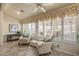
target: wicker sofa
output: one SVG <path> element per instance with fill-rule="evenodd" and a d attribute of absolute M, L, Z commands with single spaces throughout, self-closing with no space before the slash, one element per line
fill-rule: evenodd
<path fill-rule="evenodd" d="M 50 53 L 51 53 L 52 49 L 52 42 L 46 42 L 41 45 L 43 46 L 38 47 L 37 50 L 39 55 Z"/>
<path fill-rule="evenodd" d="M 30 38 L 28 38 L 20 37 L 18 43 L 18 45 L 25 45 L 30 43 Z"/>
<path fill-rule="evenodd" d="M 39 55 L 50 53 L 51 53 L 52 45 L 53 45 L 52 42 L 45 42 L 34 40 L 30 42 L 30 45 L 36 48 L 38 52 Z"/>
<path fill-rule="evenodd" d="M 46 54 L 47 53 L 51 53 L 51 49 L 53 44 L 52 43 L 52 42 L 47 40 L 47 41 L 44 42 L 43 39 L 45 38 L 38 38 L 38 39 L 34 36 L 32 36 L 28 38 L 20 37 L 18 43 L 19 45 L 28 44 L 31 46 L 35 47 L 36 48 L 39 55 Z M 53 36 L 50 36 L 50 39 L 53 39 L 54 38 L 54 34 Z M 41 39 L 41 40 L 40 41 L 40 39 Z"/>

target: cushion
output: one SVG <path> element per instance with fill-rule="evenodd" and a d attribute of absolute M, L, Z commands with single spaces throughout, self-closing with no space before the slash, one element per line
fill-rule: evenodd
<path fill-rule="evenodd" d="M 31 43 L 36 43 L 38 41 L 34 40 L 31 40 Z"/>
<path fill-rule="evenodd" d="M 40 46 L 42 46 L 43 43 L 45 43 L 41 41 L 37 41 L 37 45 Z"/>
<path fill-rule="evenodd" d="M 33 40 L 29 43 L 32 45 L 37 47 L 38 46 L 39 47 L 40 45 L 41 47 L 44 42 L 35 40 L 34 40 Z"/>

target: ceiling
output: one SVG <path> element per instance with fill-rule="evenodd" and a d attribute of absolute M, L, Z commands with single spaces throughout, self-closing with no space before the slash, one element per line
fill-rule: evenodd
<path fill-rule="evenodd" d="M 1 5 L 3 6 L 3 12 L 9 15 L 18 19 L 25 19 L 25 18 L 33 16 L 38 14 L 42 14 L 43 13 L 39 8 L 37 12 L 33 13 L 33 11 L 36 7 L 36 4 L 34 3 L 5 3 Z M 72 3 L 49 3 L 51 5 L 46 5 L 45 7 L 45 4 L 49 4 L 47 3 L 41 3 L 45 9 L 47 13 L 49 11 L 58 9 L 69 5 L 72 5 Z"/>

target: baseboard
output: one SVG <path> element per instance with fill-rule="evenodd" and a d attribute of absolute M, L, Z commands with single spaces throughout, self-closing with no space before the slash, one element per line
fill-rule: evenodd
<path fill-rule="evenodd" d="M 68 51 L 56 48 L 55 47 L 56 50 L 64 52 L 73 56 L 77 56 L 77 54 L 69 52 Z"/>

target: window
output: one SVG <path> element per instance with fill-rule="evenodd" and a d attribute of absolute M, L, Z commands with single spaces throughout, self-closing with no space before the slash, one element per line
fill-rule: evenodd
<path fill-rule="evenodd" d="M 52 30 L 53 34 L 55 37 L 54 41 L 55 40 L 61 40 L 61 31 L 62 33 L 61 28 L 61 20 L 58 16 L 57 19 L 53 19 L 52 22 Z"/>
<path fill-rule="evenodd" d="M 64 20 L 64 40 L 73 41 L 75 41 L 75 19 L 74 18 L 76 17 L 65 17 Z"/>
<path fill-rule="evenodd" d="M 31 26 L 32 24 L 32 33 L 35 33 L 35 22 L 32 22 Z"/>
<path fill-rule="evenodd" d="M 44 23 L 44 36 L 49 32 L 51 32 L 51 20 L 45 20 Z"/>
<path fill-rule="evenodd" d="M 23 24 L 23 34 L 26 35 L 30 35 L 32 32 L 32 28 L 31 23 L 26 23 L 28 24 Z"/>
<path fill-rule="evenodd" d="M 54 37 L 54 40 L 59 40 L 60 41 L 60 40 L 66 40 L 66 41 L 75 41 L 76 39 L 75 39 L 76 30 L 75 30 L 75 16 L 74 17 L 65 17 L 63 20 L 63 21 L 62 20 L 61 18 L 57 17 L 56 19 L 53 19 L 51 20 L 50 18 L 49 20 L 39 21 L 37 22 L 37 27 L 35 22 L 29 23 L 23 25 L 23 32 L 24 34 L 29 34 L 29 35 L 33 33 L 38 32 L 38 37 L 41 33 L 42 37 L 45 37 L 48 32 L 50 32 L 56 37 Z M 64 22 L 62 23 L 62 22 Z M 37 31 L 36 30 L 37 29 Z M 63 39 L 62 38 L 63 37 Z M 52 22 L 51 21 L 52 21 Z"/>
<path fill-rule="evenodd" d="M 38 36 L 41 32 L 43 35 L 43 21 L 38 21 Z"/>
<path fill-rule="evenodd" d="M 53 19 L 52 22 L 52 31 L 53 33 L 56 32 L 57 25 L 56 20 L 57 19 Z"/>
<path fill-rule="evenodd" d="M 27 24 L 23 24 L 23 34 L 26 35 L 26 32 Z"/>

